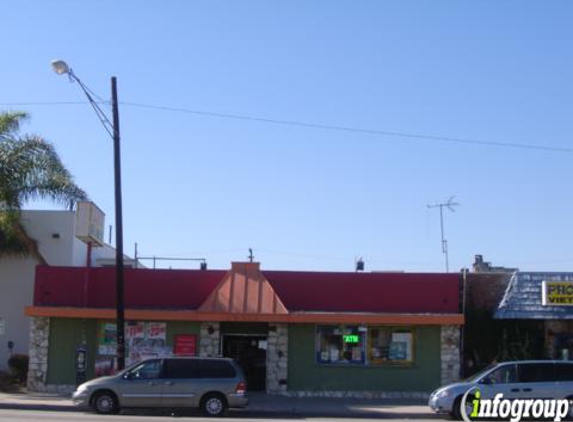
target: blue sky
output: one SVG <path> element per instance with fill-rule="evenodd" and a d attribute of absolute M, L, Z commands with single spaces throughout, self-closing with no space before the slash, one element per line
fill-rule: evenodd
<path fill-rule="evenodd" d="M 440 241 L 439 211 L 426 207 L 454 196 L 461 206 L 444 216 L 452 271 L 469 266 L 478 252 L 493 263 L 528 270 L 573 271 L 571 162 L 573 101 L 573 3 L 565 1 L 138 1 L 8 1 L 3 2 L 4 65 L 0 68 L 3 84 L 0 109 L 24 109 L 33 116 L 23 131 L 40 134 L 52 141 L 77 181 L 106 213 L 106 224 L 114 224 L 112 144 L 88 104 L 36 104 L 85 100 L 79 88 L 51 71 L 50 60 L 64 58 L 87 85 L 106 100 L 110 98 L 110 75 L 118 78 L 120 101 L 201 111 L 385 131 L 560 148 L 566 151 L 501 147 L 283 125 L 121 105 L 125 249 L 130 254 L 136 241 L 140 254 L 173 257 L 206 257 L 210 268 L 228 268 L 230 261 L 246 259 L 249 246 L 266 269 L 353 270 L 355 257 L 363 256 L 367 270 L 445 271 Z M 30 203 L 27 208 L 53 207 L 43 203 Z"/>

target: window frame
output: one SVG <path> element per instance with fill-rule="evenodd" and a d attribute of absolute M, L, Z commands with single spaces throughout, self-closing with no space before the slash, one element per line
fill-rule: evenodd
<path fill-rule="evenodd" d="M 367 366 L 367 330 L 361 330 L 363 326 L 356 324 L 316 324 L 314 332 L 315 343 L 314 348 L 315 363 L 322 366 L 359 367 Z M 342 350 L 339 347 L 339 354 L 341 350 L 345 353 L 354 353 L 354 351 L 344 351 L 344 341 L 342 337 L 346 335 L 354 336 L 357 335 L 359 336 L 358 342 L 361 356 L 361 360 L 345 359 L 339 359 L 335 361 L 322 359 L 323 353 L 332 353 L 327 351 L 322 350 L 321 343 L 321 335 L 325 334 L 326 329 L 334 331 L 339 330 L 343 331 L 340 334 L 334 333 L 330 335 L 341 336 Z"/>
<path fill-rule="evenodd" d="M 418 333 L 415 327 L 411 326 L 398 326 L 380 325 L 378 326 L 368 326 L 367 337 L 367 356 L 369 365 L 378 367 L 383 366 L 389 366 L 393 367 L 398 366 L 414 366 L 417 361 L 417 341 Z M 375 330 L 383 330 L 389 332 L 390 336 L 393 334 L 410 334 L 411 338 L 410 343 L 410 350 L 409 352 L 411 359 L 385 359 L 382 357 L 374 357 L 373 354 L 373 336 L 372 332 Z"/>

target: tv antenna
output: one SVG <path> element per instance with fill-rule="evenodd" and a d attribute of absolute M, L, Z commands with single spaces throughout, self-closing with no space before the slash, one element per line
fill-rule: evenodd
<path fill-rule="evenodd" d="M 440 212 L 440 221 L 441 235 L 442 251 L 445 256 L 446 272 L 449 272 L 449 265 L 448 246 L 447 241 L 444 236 L 443 210 L 444 206 L 448 209 L 453 212 L 455 212 L 454 207 L 461 205 L 457 202 L 454 202 L 454 196 L 452 196 L 445 202 L 432 205 L 427 205 L 428 208 L 438 208 L 439 206 Z"/>

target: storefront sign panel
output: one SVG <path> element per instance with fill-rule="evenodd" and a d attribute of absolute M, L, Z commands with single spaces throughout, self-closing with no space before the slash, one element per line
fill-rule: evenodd
<path fill-rule="evenodd" d="M 197 336 L 189 334 L 181 334 L 175 336 L 174 341 L 174 345 L 173 350 L 175 355 L 182 356 L 196 356 L 197 342 Z"/>
<path fill-rule="evenodd" d="M 542 281 L 542 302 L 543 306 L 573 306 L 573 282 L 547 281 Z"/>

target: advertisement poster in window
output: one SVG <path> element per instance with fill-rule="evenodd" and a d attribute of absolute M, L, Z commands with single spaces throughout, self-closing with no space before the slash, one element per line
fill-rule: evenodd
<path fill-rule="evenodd" d="M 95 370 L 94 374 L 96 378 L 97 377 L 112 375 L 116 372 L 116 359 L 113 357 L 97 357 L 95 361 Z"/>
<path fill-rule="evenodd" d="M 128 364 L 132 364 L 144 359 L 155 357 L 167 356 L 171 354 L 171 350 L 166 347 L 166 323 L 154 322 L 141 323 L 140 321 L 134 330 L 134 337 L 127 336 L 128 342 Z"/>
<path fill-rule="evenodd" d="M 99 325 L 98 336 L 98 354 L 102 356 L 116 356 L 116 324 L 112 323 L 102 323 Z"/>
<path fill-rule="evenodd" d="M 126 364 L 130 365 L 147 358 L 169 356 L 172 354 L 171 348 L 166 346 L 166 323 L 160 322 L 129 322 L 125 324 L 126 347 Z M 98 335 L 98 357 L 96 360 L 96 372 L 102 372 L 113 371 L 114 366 L 113 359 L 116 354 L 116 323 L 104 322 L 99 324 Z"/>
<path fill-rule="evenodd" d="M 394 332 L 396 333 L 392 333 L 392 340 L 390 344 L 389 357 L 390 360 L 399 360 L 408 361 L 412 360 L 412 337 L 411 333 L 398 333 Z"/>

